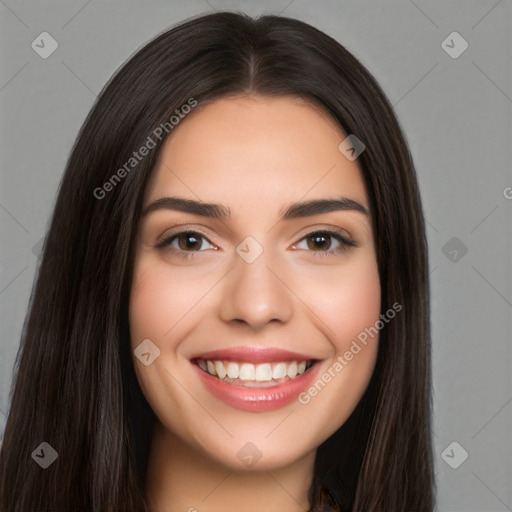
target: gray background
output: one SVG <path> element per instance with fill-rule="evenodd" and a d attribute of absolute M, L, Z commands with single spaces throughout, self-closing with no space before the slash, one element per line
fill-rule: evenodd
<path fill-rule="evenodd" d="M 252 1 L 84 1 L 20 2 L 0 0 L 0 113 L 0 237 L 1 243 L 0 266 L 0 433 L 4 428 L 13 366 L 39 252 L 60 179 L 74 139 L 98 92 L 119 65 L 153 36 L 187 17 L 216 10 L 242 10 L 250 14 L 279 13 L 306 21 L 336 38 L 368 67 L 387 93 L 405 130 L 417 168 L 428 226 L 432 292 L 435 445 L 439 511 L 512 511 L 512 385 L 511 378 L 512 286 L 511 280 L 512 224 L 511 123 L 512 101 L 511 74 L 511 2 L 506 0 L 474 1 Z M 30 45 L 45 30 L 60 44 L 50 58 L 42 59 Z M 467 50 L 454 60 L 440 44 L 455 30 L 470 44 Z M 460 465 L 465 450 L 469 457 Z"/>

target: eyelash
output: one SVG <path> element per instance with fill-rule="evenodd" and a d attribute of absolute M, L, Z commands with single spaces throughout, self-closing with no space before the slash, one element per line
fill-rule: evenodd
<path fill-rule="evenodd" d="M 302 241 L 314 235 L 326 235 L 331 237 L 340 242 L 340 246 L 334 249 L 330 249 L 326 251 L 309 251 L 313 252 L 315 257 L 323 258 L 336 256 L 352 247 L 356 247 L 357 245 L 354 241 L 344 235 L 339 231 L 327 229 L 321 229 L 309 233 L 302 237 L 296 245 Z M 198 238 L 202 238 L 212 245 L 214 244 L 204 235 L 198 231 L 188 230 L 179 232 L 158 240 L 154 247 L 155 248 L 161 250 L 165 249 L 173 240 L 178 238 L 183 235 L 199 235 Z M 180 257 L 184 259 L 189 260 L 196 257 L 198 253 L 203 251 L 184 251 L 180 249 L 172 248 L 175 253 Z"/>

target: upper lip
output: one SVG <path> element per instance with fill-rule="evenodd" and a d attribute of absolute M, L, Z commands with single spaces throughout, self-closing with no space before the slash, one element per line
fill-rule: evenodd
<path fill-rule="evenodd" d="M 198 359 L 213 360 L 240 361 L 254 363 L 290 361 L 307 361 L 316 359 L 308 355 L 284 349 L 256 346 L 240 346 L 210 351 L 193 356 L 190 360 Z"/>

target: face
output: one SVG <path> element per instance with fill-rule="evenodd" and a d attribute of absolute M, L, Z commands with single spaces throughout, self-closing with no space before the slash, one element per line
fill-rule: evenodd
<path fill-rule="evenodd" d="M 174 130 L 163 147 L 145 195 L 144 215 L 139 226 L 130 305 L 131 348 L 138 382 L 159 423 L 172 438 L 205 457 L 231 468 L 247 469 L 247 456 L 259 457 L 256 469 L 271 469 L 290 464 L 309 455 L 347 420 L 365 391 L 374 368 L 378 346 L 378 336 L 365 344 L 357 341 L 359 335 L 380 319 L 380 285 L 367 195 L 358 162 L 349 160 L 337 147 L 347 137 L 327 114 L 294 97 L 239 96 L 215 101 L 190 113 Z"/>

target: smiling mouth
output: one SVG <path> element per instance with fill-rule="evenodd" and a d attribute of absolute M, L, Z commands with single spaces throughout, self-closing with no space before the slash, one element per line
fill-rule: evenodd
<path fill-rule="evenodd" d="M 285 382 L 291 381 L 295 379 L 308 371 L 317 361 L 313 360 L 269 362 L 265 362 L 257 364 L 247 362 L 227 360 L 210 360 L 198 358 L 192 361 L 196 365 L 209 375 L 227 383 L 245 387 L 268 387 L 277 386 Z"/>

